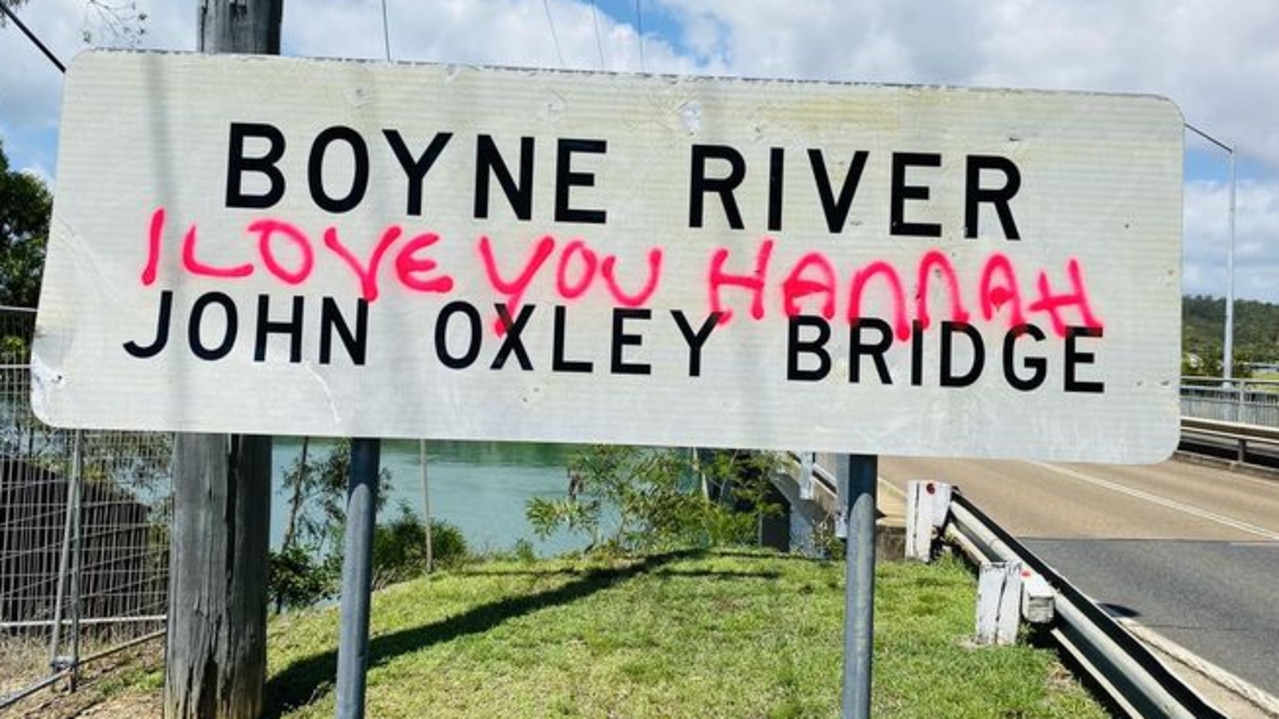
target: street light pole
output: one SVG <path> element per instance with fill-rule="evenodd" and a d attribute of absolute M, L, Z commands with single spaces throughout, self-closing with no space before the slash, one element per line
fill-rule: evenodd
<path fill-rule="evenodd" d="M 1223 378 L 1229 383 L 1233 376 L 1234 293 L 1235 218 L 1236 214 L 1236 148 L 1221 141 L 1189 123 L 1185 123 L 1186 128 L 1228 153 L 1230 181 L 1229 186 L 1228 237 L 1227 272 L 1227 289 L 1223 357 Z"/>
<path fill-rule="evenodd" d="M 1226 333 L 1225 346 L 1223 350 L 1225 361 L 1223 368 L 1223 379 L 1230 380 L 1233 376 L 1233 355 L 1234 309 L 1235 300 L 1234 283 L 1235 229 L 1236 217 L 1236 154 L 1233 144 L 1229 150 L 1229 163 L 1230 179 L 1228 225 L 1229 240 L 1227 290 L 1226 325 Z"/>

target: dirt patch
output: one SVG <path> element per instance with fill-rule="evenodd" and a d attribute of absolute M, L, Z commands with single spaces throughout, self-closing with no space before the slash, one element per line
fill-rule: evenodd
<path fill-rule="evenodd" d="M 153 642 L 148 646 L 137 647 L 82 666 L 75 692 L 70 691 L 68 682 L 63 680 L 24 699 L 8 709 L 5 716 L 39 719 L 72 719 L 82 717 L 96 717 L 104 719 L 146 719 L 163 716 L 162 689 L 154 677 L 163 665 L 163 649 L 160 642 Z"/>

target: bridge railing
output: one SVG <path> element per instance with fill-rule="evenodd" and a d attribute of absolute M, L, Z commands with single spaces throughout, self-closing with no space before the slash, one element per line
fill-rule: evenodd
<path fill-rule="evenodd" d="M 1269 427 L 1279 427 L 1279 380 L 1230 379 L 1197 377 L 1183 377 L 1181 384 L 1181 415 L 1187 417 Z"/>

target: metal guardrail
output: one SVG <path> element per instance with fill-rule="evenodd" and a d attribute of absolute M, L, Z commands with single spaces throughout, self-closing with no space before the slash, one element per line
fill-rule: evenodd
<path fill-rule="evenodd" d="M 1228 719 L 1225 715 L 1173 673 L 1138 639 L 1109 614 L 1011 536 L 956 490 L 952 493 L 945 537 L 977 562 L 1003 561 L 1016 562 L 1040 575 L 1054 589 L 1055 621 L 1049 635 L 1081 666 L 1117 707 L 1133 718 L 1164 717 L 1179 719 Z M 1199 392 L 1198 399 L 1209 398 L 1208 406 L 1224 406 L 1218 389 L 1228 394 L 1233 416 L 1269 417 L 1272 409 L 1274 424 L 1264 425 L 1195 416 L 1182 416 L 1181 432 L 1224 438 L 1239 442 L 1239 457 L 1242 462 L 1248 441 L 1279 445 L 1279 393 L 1263 390 L 1264 402 L 1249 401 L 1243 384 L 1231 388 L 1183 388 L 1183 412 L 1186 406 L 1186 392 Z M 794 453 L 793 458 L 803 466 L 803 481 L 813 486 L 806 488 L 806 498 L 813 498 L 815 489 L 833 493 L 837 480 L 812 454 Z"/>
<path fill-rule="evenodd" d="M 945 533 L 977 561 L 1017 561 L 1041 575 L 1056 591 L 1055 605 L 1057 620 L 1050 634 L 1089 674 L 1120 708 L 1134 718 L 1167 717 L 1182 719 L 1227 719 L 1224 715 L 1170 671 L 1137 639 L 1101 608 L 1003 530 L 956 490 L 951 499 L 951 517 Z"/>
<path fill-rule="evenodd" d="M 1183 437 L 1188 434 L 1235 442 L 1236 450 L 1235 460 L 1242 463 L 1246 461 L 1248 444 L 1255 443 L 1279 445 L 1279 427 L 1258 425 L 1188 416 L 1183 416 L 1181 420 L 1181 432 Z"/>
<path fill-rule="evenodd" d="M 950 496 L 949 515 L 943 535 L 978 563 L 995 561 L 1016 562 L 1041 576 L 1054 590 L 1054 623 L 1048 633 L 1070 655 L 1117 707 L 1135 719 L 1166 717 L 1177 719 L 1228 719 L 1225 715 L 1174 674 L 1139 640 L 1104 610 L 1026 548 L 971 503 L 955 488 Z M 806 479 L 824 490 L 835 484 L 833 476 L 817 462 L 797 455 L 808 475 Z M 1262 436 L 1279 437 L 1279 429 L 1249 428 Z"/>
<path fill-rule="evenodd" d="M 1182 431 L 1214 435 L 1235 439 L 1274 444 L 1279 444 L 1279 427 L 1275 427 L 1191 417 L 1182 417 L 1181 423 Z"/>

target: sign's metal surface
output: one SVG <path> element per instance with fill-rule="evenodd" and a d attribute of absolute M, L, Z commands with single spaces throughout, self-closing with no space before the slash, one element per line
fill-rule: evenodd
<path fill-rule="evenodd" d="M 177 54 L 85 53 L 68 73 L 53 227 L 39 316 L 33 401 L 41 418 L 58 425 L 157 430 L 799 448 L 904 455 L 1151 461 L 1167 456 L 1177 437 L 1178 406 L 1182 119 L 1171 102 L 1151 97 L 662 77 Z"/>

